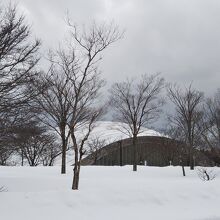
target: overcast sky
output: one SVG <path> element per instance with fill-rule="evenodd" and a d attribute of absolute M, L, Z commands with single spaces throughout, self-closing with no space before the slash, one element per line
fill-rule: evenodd
<path fill-rule="evenodd" d="M 195 87 L 208 93 L 212 93 L 219 87 L 220 77 L 220 0 L 21 0 L 17 0 L 20 10 L 24 12 L 29 20 L 33 27 L 34 34 L 42 40 L 44 48 L 57 46 L 58 42 L 62 40 L 67 35 L 64 20 L 67 9 L 73 21 L 79 24 L 89 24 L 92 20 L 103 21 L 109 21 L 114 20 L 121 28 L 126 30 L 124 39 L 114 45 L 105 52 L 102 67 L 103 75 L 108 81 L 120 80 L 127 76 L 133 76 L 145 73 L 152 73 L 161 72 L 167 81 L 177 82 L 185 86 L 192 81 Z M 5 3 L 10 1 L 2 0 Z"/>
<path fill-rule="evenodd" d="M 124 39 L 118 42 L 106 51 L 105 50 L 104 59 L 101 68 L 103 72 L 103 77 L 110 82 L 121 80 L 128 76 L 136 76 L 145 73 L 152 73 L 161 72 L 163 77 L 168 81 L 176 82 L 182 85 L 188 85 L 191 81 L 195 87 L 211 95 L 219 87 L 220 77 L 220 0 L 20 0 L 16 0 L 21 11 L 25 13 L 28 19 L 32 25 L 34 34 L 42 40 L 44 48 L 54 47 L 67 36 L 67 34 L 64 20 L 67 9 L 73 22 L 80 24 L 88 24 L 94 20 L 99 21 L 113 21 L 126 31 Z M 2 0 L 5 3 L 10 1 Z"/>

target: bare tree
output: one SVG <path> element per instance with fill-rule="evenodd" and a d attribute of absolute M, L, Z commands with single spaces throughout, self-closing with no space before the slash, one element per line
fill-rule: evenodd
<path fill-rule="evenodd" d="M 30 104 L 28 101 L 28 103 L 21 105 L 20 104 L 18 108 L 12 108 L 10 111 L 6 112 L 1 112 L 0 123 L 1 123 L 0 132 L 0 156 L 2 165 L 8 165 L 10 161 L 11 156 L 17 153 L 17 149 L 16 148 L 18 131 L 26 125 L 33 117 L 32 106 L 28 105 Z"/>
<path fill-rule="evenodd" d="M 16 6 L 10 4 L 6 7 L 2 7 L 0 11 L 0 138 L 1 142 L 0 145 L 1 151 L 0 155 L 3 164 L 6 164 L 8 159 L 13 152 L 12 145 L 14 134 L 14 127 L 18 125 L 21 117 L 19 114 L 20 109 L 30 101 L 34 94 L 35 93 L 27 89 L 27 84 L 31 81 L 32 77 L 38 74 L 35 67 L 39 60 L 38 51 L 40 44 L 40 40 L 32 40 L 32 38 L 29 26 L 26 24 L 24 16 L 18 14 Z"/>
<path fill-rule="evenodd" d="M 0 11 L 0 111 L 8 111 L 12 108 L 16 108 L 21 104 L 28 102 L 26 101 L 31 98 L 31 93 L 26 93 L 25 90 L 27 83 L 36 72 L 34 68 L 38 62 L 39 58 L 37 54 L 40 44 L 39 40 L 34 41 L 36 42 L 31 43 L 31 35 L 29 26 L 25 24 L 25 20 L 24 16 L 18 16 L 17 10 L 15 6 L 10 5 L 6 8 Z"/>
<path fill-rule="evenodd" d="M 3 187 L 5 186 L 0 186 L 0 192 L 7 192 L 7 188 Z"/>
<path fill-rule="evenodd" d="M 70 102 L 68 101 L 68 97 L 75 94 L 72 94 L 68 78 L 66 77 L 65 72 L 69 70 L 66 68 L 73 68 L 74 62 L 75 62 L 74 57 L 71 63 L 66 64 L 64 60 L 57 59 L 62 57 L 60 50 L 55 54 L 50 53 L 50 60 L 51 66 L 49 70 L 48 74 L 42 74 L 37 80 L 35 79 L 32 83 L 32 85 L 39 94 L 39 95 L 35 97 L 36 102 L 38 106 L 42 111 L 39 120 L 40 120 L 54 130 L 59 136 L 61 140 L 62 153 L 61 170 L 61 174 L 66 174 L 66 153 L 69 148 L 68 145 L 69 140 L 70 132 L 67 127 L 67 123 L 70 116 L 71 108 Z"/>
<path fill-rule="evenodd" d="M 173 126 L 174 127 L 180 131 L 181 131 L 181 141 L 185 141 L 184 142 L 188 148 L 189 161 L 190 169 L 194 169 L 194 162 L 193 151 L 196 146 L 198 139 L 200 135 L 200 131 L 198 128 L 199 121 L 200 121 L 202 117 L 201 104 L 203 101 L 203 93 L 193 89 L 191 85 L 187 88 L 184 89 L 186 90 L 181 90 L 180 88 L 175 85 L 169 85 L 167 90 L 168 92 L 168 96 L 171 101 L 175 106 L 175 114 L 169 116 L 169 121 Z"/>
<path fill-rule="evenodd" d="M 104 139 L 99 138 L 101 137 L 96 136 L 94 137 L 93 138 L 89 140 L 87 145 L 88 145 L 86 152 L 91 158 L 94 162 L 93 164 L 96 165 L 101 152 L 101 150 L 106 144 L 106 140 Z"/>
<path fill-rule="evenodd" d="M 95 122 L 99 119 L 103 112 L 103 108 L 99 106 L 97 99 L 99 95 L 100 88 L 104 85 L 104 81 L 100 77 L 100 72 L 98 69 L 98 64 L 102 57 L 100 55 L 107 47 L 121 38 L 121 34 L 118 29 L 118 27 L 112 24 L 107 24 L 97 25 L 95 22 L 87 31 L 85 28 L 81 31 L 69 22 L 72 40 L 75 46 L 75 56 L 78 64 L 74 71 L 69 71 L 67 75 L 70 81 L 74 94 L 70 99 L 72 110 L 72 112 L 69 124 L 70 133 L 73 145 L 74 153 L 74 173 L 72 187 L 73 190 L 77 190 L 79 186 L 79 178 L 82 158 L 85 153 L 85 144 L 88 139 L 90 134 L 94 127 Z M 68 61 L 68 54 L 63 54 L 64 59 Z M 77 134 L 78 129 L 82 129 L 81 135 Z"/>
<path fill-rule="evenodd" d="M 5 115 L 3 116 L 5 117 L 0 117 L 0 126 L 1 124 L 0 131 L 0 164 L 4 166 L 7 165 L 8 165 L 10 157 L 13 155 L 13 137 L 14 133 L 13 130 L 15 121 L 13 116 L 12 118 L 9 112 L 7 115 L 6 113 L 1 115 L 1 116 Z"/>
<path fill-rule="evenodd" d="M 141 127 L 149 124 L 152 120 L 156 120 L 157 117 L 163 104 L 163 100 L 159 96 L 164 84 L 164 79 L 157 74 L 153 75 L 143 75 L 137 83 L 135 80 L 128 80 L 124 82 L 119 83 L 115 83 L 112 87 L 110 91 L 111 94 L 110 98 L 110 102 L 115 111 L 115 120 L 122 122 L 122 130 L 126 132 L 129 136 L 133 138 L 134 159 L 133 164 L 133 171 L 137 171 L 137 160 L 138 156 L 137 143 L 137 136 L 142 132 Z"/>
<path fill-rule="evenodd" d="M 183 176 L 186 176 L 185 167 L 188 157 L 187 158 L 188 153 L 188 149 L 186 149 L 185 144 L 185 139 L 183 131 L 177 127 L 176 126 L 176 125 L 172 123 L 172 119 L 170 122 L 170 118 L 172 117 L 168 117 L 168 121 L 169 125 L 167 125 L 167 127 L 163 132 L 167 137 L 171 138 L 172 144 L 171 143 L 172 148 L 169 148 L 171 147 L 165 145 L 166 149 L 164 152 L 166 152 L 167 148 L 171 150 L 170 151 L 169 154 L 173 156 L 173 160 L 175 157 L 180 161 L 178 161 L 180 165 L 182 168 L 182 172 Z M 169 139 L 168 139 L 169 141 L 171 140 Z M 170 143 L 167 144 L 170 145 Z"/>
<path fill-rule="evenodd" d="M 52 136 L 48 136 L 50 137 L 50 142 L 49 140 L 46 148 L 44 148 L 44 149 L 41 156 L 41 160 L 43 165 L 46 166 L 53 166 L 55 161 L 58 156 L 62 154 L 62 147 L 59 143 L 58 144 L 56 139 L 57 139 L 54 135 L 50 135 Z"/>
<path fill-rule="evenodd" d="M 204 115 L 205 119 L 204 130 L 203 136 L 204 134 L 204 139 L 211 148 L 219 148 L 220 150 L 220 89 L 219 89 L 214 96 L 214 98 L 211 98 L 207 99 L 205 106 L 205 110 Z"/>
<path fill-rule="evenodd" d="M 206 181 L 210 181 L 215 179 L 217 175 L 213 170 L 209 170 L 206 168 L 198 168 L 197 171 L 198 176 L 201 180 Z"/>
<path fill-rule="evenodd" d="M 22 127 L 18 128 L 16 140 L 18 152 L 22 155 L 23 155 L 25 159 L 26 159 L 30 166 L 36 166 L 42 163 L 42 160 L 45 159 L 45 153 L 47 153 L 48 149 L 49 146 L 50 148 L 54 146 L 55 138 L 54 136 L 48 133 L 48 129 L 44 126 L 43 126 L 37 121 L 34 120 L 30 121 Z"/>
<path fill-rule="evenodd" d="M 95 122 L 99 119 L 103 112 L 103 109 L 98 100 L 100 94 L 100 90 L 103 86 L 105 82 L 101 79 L 98 64 L 102 57 L 100 55 L 107 47 L 122 37 L 118 30 L 117 26 L 110 24 L 97 25 L 95 22 L 87 31 L 85 28 L 81 31 L 68 20 L 68 24 L 70 28 L 71 38 L 67 48 L 61 48 L 50 59 L 52 66 L 51 73 L 52 71 L 52 83 L 57 82 L 55 86 L 52 84 L 52 88 L 57 90 L 57 92 L 53 92 L 52 99 L 48 102 L 48 100 L 45 102 L 49 104 L 49 108 L 46 105 L 45 109 L 56 122 L 57 126 L 60 122 L 60 110 L 65 109 L 65 122 L 68 126 L 68 134 L 71 138 L 71 144 L 73 145 L 74 155 L 74 171 L 72 187 L 73 190 L 77 190 L 79 186 L 79 179 L 81 163 L 82 158 L 85 153 L 85 144 L 88 139 L 90 134 L 94 127 Z M 47 95 L 43 98 L 49 99 Z M 54 101 L 53 97 L 59 100 Z"/>
<path fill-rule="evenodd" d="M 5 166 L 9 164 L 9 162 L 8 164 L 9 160 L 13 153 L 13 150 L 7 145 L 5 146 L 0 146 L 0 164 L 1 166 Z"/>
<path fill-rule="evenodd" d="M 203 119 L 200 124 L 201 135 L 200 142 L 200 147 L 208 157 L 212 160 L 217 164 L 220 164 L 220 90 L 218 90 L 215 94 L 213 98 L 208 98 L 205 103 L 203 111 L 204 112 L 203 117 Z"/>

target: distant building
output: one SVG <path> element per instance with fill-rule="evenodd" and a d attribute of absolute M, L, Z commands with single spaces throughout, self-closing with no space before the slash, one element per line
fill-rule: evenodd
<path fill-rule="evenodd" d="M 183 164 L 187 166 L 189 162 L 188 158 L 187 147 L 179 142 L 166 137 L 156 136 L 140 136 L 137 141 L 138 157 L 138 164 L 142 165 L 155 166 L 160 166 L 179 165 Z M 104 166 L 125 165 L 133 165 L 133 150 L 132 139 L 128 138 L 114 142 L 105 146 L 96 152 L 95 152 L 83 159 L 82 165 L 100 165 Z M 213 165 L 213 162 L 201 152 L 195 149 L 194 156 L 195 165 L 208 166 Z"/>

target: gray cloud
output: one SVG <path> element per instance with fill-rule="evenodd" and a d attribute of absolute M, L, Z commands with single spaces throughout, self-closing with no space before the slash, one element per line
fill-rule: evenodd
<path fill-rule="evenodd" d="M 117 80 L 121 80 L 129 76 L 136 76 L 145 73 L 150 73 L 161 72 L 167 81 L 176 82 L 182 85 L 187 85 L 192 81 L 194 86 L 210 95 L 219 87 L 220 77 L 220 30 L 219 26 L 220 18 L 220 0 L 186 0 L 182 1 L 172 0 L 83 0 L 21 0 L 17 1 L 20 8 L 26 15 L 33 27 L 35 35 L 42 39 L 45 48 L 57 46 L 58 42 L 67 37 L 67 32 L 64 21 L 65 13 L 68 10 L 73 21 L 80 24 L 87 24 L 93 20 L 102 21 L 109 21 L 114 20 L 121 28 L 126 30 L 124 39 L 112 46 L 104 55 L 103 63 L 100 65 L 103 71 L 103 75 L 110 83 Z M 3 0 L 4 4 L 9 1 Z"/>
<path fill-rule="evenodd" d="M 102 66 L 103 74 L 109 81 L 120 80 L 127 76 L 135 76 L 144 73 L 150 73 L 161 72 L 167 80 L 187 84 L 192 81 L 196 87 L 206 92 L 211 93 L 219 86 L 220 76 L 219 77 L 220 65 L 219 59 L 220 55 L 220 31 L 219 27 L 220 15 L 220 2 L 216 0 L 209 1 L 205 0 L 188 0 L 184 1 L 168 0 L 156 0 L 152 1 L 148 0 L 83 0 L 79 1 L 73 0 L 40 0 L 36 1 L 32 0 L 22 0 L 17 1 L 20 8 L 27 16 L 33 26 L 34 34 L 42 39 L 45 48 L 49 47 L 53 47 L 67 35 L 64 19 L 67 9 L 73 21 L 80 24 L 83 23 L 87 24 L 93 20 L 104 21 L 113 20 L 122 27 L 126 29 L 125 38 L 106 51 Z"/>

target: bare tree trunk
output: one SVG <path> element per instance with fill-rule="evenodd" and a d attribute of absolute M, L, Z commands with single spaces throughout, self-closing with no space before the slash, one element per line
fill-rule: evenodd
<path fill-rule="evenodd" d="M 72 186 L 72 190 L 78 190 L 79 184 L 80 166 L 81 164 L 79 163 L 81 162 L 80 159 L 81 158 L 78 151 L 78 148 L 75 142 L 75 137 L 72 135 L 73 140 L 74 144 L 75 161 L 73 172 L 73 179 Z"/>
<path fill-rule="evenodd" d="M 180 164 L 182 168 L 183 177 L 184 176 L 186 176 L 184 164 L 184 162 L 182 158 L 180 158 Z"/>
<path fill-rule="evenodd" d="M 133 157 L 134 155 L 133 160 L 133 171 L 137 171 L 137 159 L 138 155 L 137 148 L 137 137 L 135 134 L 133 137 Z"/>
<path fill-rule="evenodd" d="M 185 168 L 183 164 L 182 163 L 182 168 L 183 176 L 186 176 L 185 172 Z"/>
<path fill-rule="evenodd" d="M 22 153 L 21 157 L 22 161 L 21 162 L 21 166 L 25 165 L 24 164 L 24 154 L 22 149 Z"/>
<path fill-rule="evenodd" d="M 80 157 L 77 144 L 76 141 L 75 136 L 73 131 L 71 131 L 71 135 L 73 143 L 74 150 L 75 156 L 74 155 L 75 159 L 74 157 L 75 162 L 74 164 L 73 175 L 72 190 L 78 190 L 79 185 L 79 181 L 80 167 L 80 161 L 79 159 Z"/>
<path fill-rule="evenodd" d="M 185 169 L 184 164 L 182 159 L 181 158 L 180 162 L 182 169 L 183 176 L 186 176 L 185 171 Z"/>
<path fill-rule="evenodd" d="M 61 170 L 61 174 L 65 174 L 66 172 L 66 143 L 65 138 L 66 137 L 62 138 L 62 155 Z"/>
<path fill-rule="evenodd" d="M 189 154 L 189 160 L 190 158 L 189 164 L 190 162 L 189 166 L 190 164 L 190 170 L 194 170 L 194 165 L 193 154 L 193 150 L 191 146 L 190 145 Z"/>
<path fill-rule="evenodd" d="M 74 173 L 73 177 L 72 190 L 78 190 L 79 184 L 79 180 L 80 168 L 80 164 L 79 163 L 75 163 L 74 166 L 73 173 Z"/>
<path fill-rule="evenodd" d="M 120 155 L 120 166 L 123 166 L 123 152 L 122 145 L 122 141 L 119 141 L 119 145 Z"/>
<path fill-rule="evenodd" d="M 97 165 L 97 156 L 95 156 L 94 163 L 94 165 Z"/>

